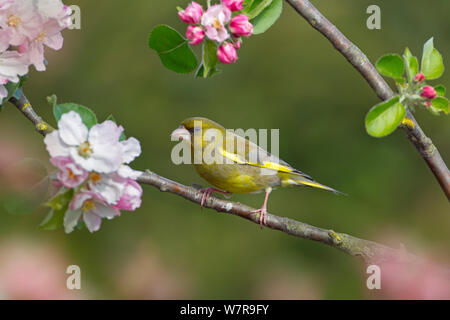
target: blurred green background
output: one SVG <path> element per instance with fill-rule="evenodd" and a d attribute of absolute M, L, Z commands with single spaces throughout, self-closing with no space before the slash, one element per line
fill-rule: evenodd
<path fill-rule="evenodd" d="M 142 1 L 83 1 L 70 2 L 81 7 L 81 30 L 65 30 L 65 46 L 60 52 L 47 51 L 48 69 L 44 74 L 32 71 L 24 91 L 42 117 L 54 123 L 46 97 L 56 93 L 60 102 L 75 102 L 91 107 L 102 120 L 112 113 L 125 128 L 127 135 L 139 138 L 144 152 L 134 163 L 135 169 L 146 169 L 188 185 L 194 183 L 205 184 L 190 165 L 175 166 L 170 159 L 172 144 L 168 135 L 185 117 L 206 116 L 229 128 L 280 128 L 280 157 L 325 184 L 349 194 L 344 197 L 314 190 L 292 188 L 275 191 L 271 196 L 268 208 L 272 213 L 293 218 L 311 224 L 399 247 L 401 242 L 414 253 L 424 252 L 447 261 L 450 232 L 449 203 L 429 170 L 403 132 L 399 131 L 384 139 L 373 139 L 364 132 L 364 117 L 370 107 L 379 101 L 366 82 L 330 44 L 285 3 L 281 19 L 265 34 L 252 37 L 244 42 L 236 65 L 222 66 L 223 73 L 207 80 L 176 74 L 165 69 L 157 56 L 147 45 L 148 35 L 155 25 L 168 23 L 183 34 L 186 26 L 177 18 L 176 7 L 188 5 L 186 0 Z M 145 185 L 142 207 L 134 213 L 124 212 L 120 218 L 104 222 L 100 231 L 91 235 L 85 230 L 66 235 L 63 231 L 49 232 L 36 230 L 45 215 L 43 210 L 27 215 L 11 215 L 0 206 L 0 267 L 7 265 L 14 271 L 13 253 L 22 252 L 23 265 L 29 263 L 35 271 L 56 260 L 55 274 L 47 276 L 58 286 L 65 286 L 65 268 L 70 264 L 80 265 L 82 273 L 82 290 L 75 293 L 61 290 L 49 297 L 115 298 L 172 298 L 201 299 L 281 298 L 340 299 L 379 298 L 365 287 L 366 272 L 359 261 L 332 248 L 259 227 L 242 219 L 206 210 L 175 196 Z M 321 0 L 313 3 L 374 61 L 387 52 L 402 53 L 406 45 L 420 57 L 423 43 L 432 36 L 445 61 L 450 62 L 450 2 L 446 0 L 425 1 Z M 8 103 L 0 114 L 0 142 L 1 152 L 0 197 L 10 198 L 13 180 L 22 179 L 24 175 L 11 176 L 10 166 L 24 158 L 48 159 L 42 139 L 23 116 Z M 419 109 L 415 117 L 439 149 L 444 159 L 450 164 L 449 117 L 436 117 Z M 382 30 L 368 30 L 366 9 L 371 3 L 381 6 Z M 257 207 L 262 204 L 262 195 L 234 195 L 232 199 Z M 439 82 L 450 88 L 450 75 L 448 71 Z M 15 296 L 3 288 L 3 297 Z"/>

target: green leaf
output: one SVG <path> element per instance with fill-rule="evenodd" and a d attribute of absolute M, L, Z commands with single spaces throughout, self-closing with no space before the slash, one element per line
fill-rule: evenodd
<path fill-rule="evenodd" d="M 430 38 L 425 44 L 424 46 L 422 60 L 422 72 L 427 80 L 437 79 L 437 78 L 441 77 L 444 71 L 444 67 L 443 60 L 441 54 L 434 48 L 433 39 L 434 38 Z"/>
<path fill-rule="evenodd" d="M 51 231 L 61 228 L 64 224 L 64 217 L 65 211 L 61 210 L 57 210 L 51 209 L 47 215 L 42 222 L 38 225 L 38 229 L 40 230 L 44 230 Z"/>
<path fill-rule="evenodd" d="M 198 70 L 196 76 L 205 78 L 210 77 L 218 72 L 218 70 L 216 67 L 219 62 L 217 56 L 217 47 L 216 43 L 210 40 L 206 40 L 203 46 L 202 65 Z"/>
<path fill-rule="evenodd" d="M 436 91 L 438 97 L 439 96 L 445 96 L 446 92 L 446 88 L 442 85 L 438 85 L 434 87 Z"/>
<path fill-rule="evenodd" d="M 408 81 L 412 82 L 416 74 L 418 73 L 419 69 L 418 59 L 414 56 L 412 54 L 409 49 L 410 48 L 406 48 L 403 57 L 405 62 L 406 70 L 408 78 Z"/>
<path fill-rule="evenodd" d="M 81 105 L 76 104 L 72 103 L 66 103 L 62 104 L 58 104 L 54 106 L 53 111 L 55 118 L 57 122 L 60 120 L 62 115 L 71 111 L 77 112 L 80 116 L 83 122 L 89 129 L 96 124 L 97 124 L 97 120 L 96 116 L 94 112 L 88 108 Z"/>
<path fill-rule="evenodd" d="M 251 1 L 244 1 L 245 8 L 240 12 L 248 16 L 250 20 L 254 18 L 260 14 L 270 5 L 271 5 L 274 0 L 255 0 Z"/>
<path fill-rule="evenodd" d="M 63 226 L 64 220 L 64 213 L 68 210 L 70 202 L 71 202 L 74 196 L 74 189 L 64 189 L 56 195 L 48 202 L 45 205 L 51 208 L 50 212 L 47 215 L 38 227 L 41 230 L 54 230 L 59 228 Z"/>
<path fill-rule="evenodd" d="M 250 21 L 254 25 L 253 34 L 261 34 L 265 32 L 277 21 L 280 16 L 282 12 L 283 6 L 283 0 L 274 0 L 270 5 L 265 8 L 262 12 Z"/>
<path fill-rule="evenodd" d="M 368 134 L 374 137 L 383 137 L 388 135 L 392 133 L 399 126 L 406 114 L 405 107 L 399 102 L 400 98 L 399 96 L 395 96 L 389 100 L 381 103 L 373 107 L 368 113 L 365 120 L 366 129 Z"/>
<path fill-rule="evenodd" d="M 169 69 L 178 73 L 189 73 L 196 69 L 197 65 L 197 60 L 193 52 L 186 41 L 177 31 L 170 27 L 165 25 L 156 26 L 151 33 L 149 39 L 149 47 L 157 52 L 164 66 Z"/>
<path fill-rule="evenodd" d="M 0 111 L 2 110 L 3 104 L 9 100 L 15 93 L 19 88 L 20 84 L 20 82 L 17 83 L 9 82 L 5 85 L 5 89 L 6 88 L 8 93 L 7 97 L 3 98 L 3 99 L 0 103 Z"/>
<path fill-rule="evenodd" d="M 123 130 L 119 138 L 119 141 L 123 141 L 127 139 L 126 135 L 125 134 Z M 117 124 L 117 122 L 114 116 L 112 114 L 110 115 L 105 119 L 108 120 L 112 121 Z"/>
<path fill-rule="evenodd" d="M 376 64 L 376 68 L 380 74 L 399 80 L 402 78 L 404 71 L 405 66 L 403 60 L 399 55 L 395 54 L 390 54 L 382 57 L 378 60 Z"/>
<path fill-rule="evenodd" d="M 433 108 L 443 112 L 446 114 L 448 114 L 450 110 L 449 109 L 449 101 L 447 98 L 443 97 L 436 97 L 435 99 L 431 100 L 431 105 Z"/>

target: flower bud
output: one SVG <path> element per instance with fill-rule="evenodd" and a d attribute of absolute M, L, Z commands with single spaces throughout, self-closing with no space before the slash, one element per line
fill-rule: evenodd
<path fill-rule="evenodd" d="M 189 5 L 187 6 L 185 10 L 178 12 L 178 14 L 181 20 L 186 23 L 191 23 L 195 24 L 199 23 L 203 14 L 203 9 L 201 5 L 194 1 Z"/>
<path fill-rule="evenodd" d="M 424 77 L 423 73 L 419 73 L 414 77 L 414 81 L 419 82 L 421 82 L 425 80 L 425 75 Z"/>
<path fill-rule="evenodd" d="M 237 52 L 233 44 L 226 42 L 228 43 L 225 43 L 219 47 L 217 52 L 217 56 L 220 62 L 226 64 L 235 63 L 237 60 Z"/>
<path fill-rule="evenodd" d="M 430 99 L 434 99 L 437 95 L 436 90 L 431 86 L 426 86 L 424 87 L 423 87 L 421 95 L 423 98 Z"/>
<path fill-rule="evenodd" d="M 253 25 L 249 22 L 249 18 L 245 15 L 241 14 L 239 14 L 232 19 L 230 23 L 230 29 L 232 33 L 235 37 L 248 36 L 252 35 L 253 31 Z"/>
<path fill-rule="evenodd" d="M 205 32 L 202 27 L 193 25 L 189 25 L 187 29 L 186 36 L 189 40 L 192 40 L 188 43 L 191 45 L 196 45 L 200 43 L 204 40 L 205 34 Z"/>
<path fill-rule="evenodd" d="M 242 42 L 239 40 L 235 42 L 234 45 L 235 49 L 239 50 L 241 47 Z"/>
<path fill-rule="evenodd" d="M 223 5 L 224 5 L 229 9 L 232 11 L 239 11 L 243 9 L 243 4 L 244 0 L 222 0 Z"/>

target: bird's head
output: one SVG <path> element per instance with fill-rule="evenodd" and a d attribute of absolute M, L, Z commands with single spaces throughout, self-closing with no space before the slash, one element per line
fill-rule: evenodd
<path fill-rule="evenodd" d="M 192 144 L 192 139 L 197 132 L 201 132 L 202 136 L 208 129 L 214 129 L 219 130 L 225 133 L 225 128 L 219 124 L 213 121 L 206 118 L 198 117 L 190 117 L 192 118 L 185 119 L 178 128 L 174 130 L 171 134 L 173 140 L 185 141 Z"/>

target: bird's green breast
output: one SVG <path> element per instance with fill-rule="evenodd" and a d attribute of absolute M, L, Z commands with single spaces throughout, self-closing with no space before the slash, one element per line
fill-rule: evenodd
<path fill-rule="evenodd" d="M 199 175 L 216 187 L 231 193 L 250 193 L 263 191 L 268 187 L 275 187 L 280 186 L 281 180 L 278 174 L 268 174 L 259 168 L 248 165 L 230 164 L 198 164 L 194 166 Z"/>

